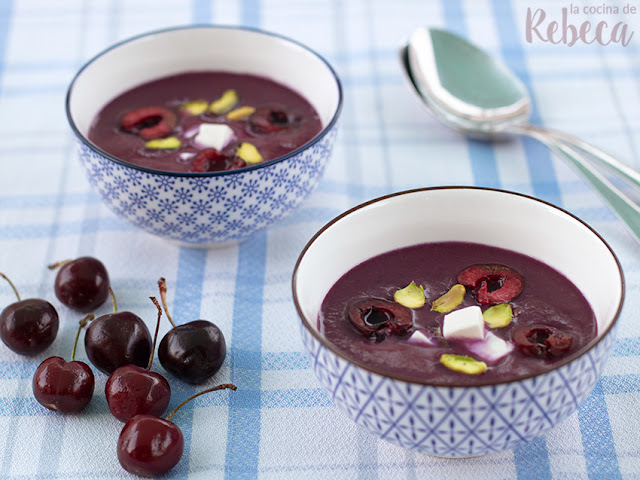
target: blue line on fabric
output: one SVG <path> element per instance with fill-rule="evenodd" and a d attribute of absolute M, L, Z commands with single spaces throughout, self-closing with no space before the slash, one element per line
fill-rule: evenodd
<path fill-rule="evenodd" d="M 262 304 L 267 252 L 267 232 L 261 232 L 240 243 L 238 247 L 238 261 L 231 337 L 234 342 L 229 350 L 231 369 L 231 382 L 239 388 L 230 396 L 229 409 L 229 423 L 225 464 L 225 478 L 242 479 L 252 479 L 257 477 L 258 470 L 260 443 L 261 370 L 262 324 Z"/>
<path fill-rule="evenodd" d="M 260 0 L 242 0 L 241 9 L 241 17 L 242 25 L 252 27 L 260 27 L 261 23 Z"/>
<path fill-rule="evenodd" d="M 533 93 L 533 82 L 526 65 L 526 56 L 522 47 L 520 33 L 515 20 L 516 18 L 511 1 L 491 0 L 500 41 L 503 46 L 501 50 L 505 58 L 506 63 L 519 72 L 520 78 L 531 95 L 532 105 L 531 120 L 533 124 L 540 125 L 541 120 Z M 527 160 L 534 195 L 558 206 L 562 206 L 562 198 L 549 149 L 537 141 L 529 138 L 523 138 L 523 144 Z"/>
<path fill-rule="evenodd" d="M 176 281 L 166 278 L 168 289 L 174 286 L 175 292 L 173 303 L 169 309 L 176 324 L 183 324 L 200 318 L 202 298 L 202 287 L 204 283 L 207 255 L 207 250 L 181 247 L 179 252 Z M 191 440 L 194 406 L 194 402 L 189 402 L 180 411 L 180 427 L 183 433 L 185 440 L 183 459 L 176 467 L 175 474 L 180 478 L 188 478 L 189 458 Z M 196 392 L 196 388 L 184 385 L 183 397 L 179 401 L 183 400 Z"/>
<path fill-rule="evenodd" d="M 212 12 L 212 4 L 211 0 L 192 0 L 192 22 L 196 24 L 205 24 L 211 22 L 213 17 Z"/>
<path fill-rule="evenodd" d="M 602 386 L 602 381 L 599 381 L 591 394 L 584 402 L 578 411 L 578 416 L 582 438 L 588 477 L 593 480 L 608 479 L 606 480 L 622 479 L 607 409 L 606 401 Z"/>
<path fill-rule="evenodd" d="M 475 185 L 488 187 L 499 188 L 500 184 L 499 174 L 496 162 L 494 146 L 492 142 L 481 141 L 467 138 L 466 143 L 469 155 Z M 462 0 L 444 0 L 441 2 L 447 29 L 464 37 L 468 36 L 468 31 L 465 20 Z"/>

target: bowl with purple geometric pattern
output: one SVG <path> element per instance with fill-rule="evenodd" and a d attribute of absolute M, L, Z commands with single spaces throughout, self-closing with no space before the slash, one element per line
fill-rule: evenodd
<path fill-rule="evenodd" d="M 372 200 L 347 211 L 324 226 L 308 243 L 298 258 L 292 278 L 293 300 L 298 313 L 303 346 L 315 375 L 333 402 L 356 423 L 377 437 L 408 449 L 437 456 L 456 458 L 478 456 L 507 450 L 543 435 L 574 413 L 593 389 L 601 374 L 614 341 L 616 325 L 624 298 L 624 279 L 621 267 L 613 251 L 593 229 L 573 215 L 555 206 L 532 197 L 502 190 L 472 187 L 437 187 L 405 191 Z M 425 378 L 420 380 L 386 372 L 340 350 L 325 337 L 319 315 L 323 300 L 333 285 L 349 270 L 372 257 L 401 248 L 424 243 L 449 241 L 478 243 L 515 251 L 543 262 L 564 275 L 580 290 L 593 309 L 597 325 L 597 335 L 583 347 L 557 360 L 541 373 L 470 384 L 458 376 L 452 382 Z"/>
<path fill-rule="evenodd" d="M 193 26 L 173 28 L 144 34 L 116 44 L 90 60 L 75 76 L 67 92 L 66 107 L 67 118 L 77 139 L 79 160 L 90 184 L 110 209 L 123 219 L 152 234 L 183 245 L 205 247 L 243 239 L 278 222 L 291 213 L 314 191 L 322 176 L 331 154 L 342 104 L 342 90 L 339 78 L 329 63 L 311 49 L 293 40 L 271 33 L 243 27 Z M 158 78 L 184 72 L 208 70 L 247 74 L 269 78 L 299 93 L 316 109 L 323 129 L 308 142 L 279 158 L 235 170 L 207 172 L 169 172 L 133 165 L 104 151 L 88 139 L 88 133 L 97 112 L 113 98 L 137 86 Z"/>

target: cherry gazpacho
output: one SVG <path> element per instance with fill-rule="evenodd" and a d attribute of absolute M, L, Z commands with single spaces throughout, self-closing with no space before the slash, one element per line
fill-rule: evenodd
<path fill-rule="evenodd" d="M 506 249 L 466 242 L 437 242 L 410 246 L 382 254 L 365 261 L 344 274 L 328 292 L 322 303 L 318 320 L 319 330 L 329 341 L 348 356 L 377 371 L 411 381 L 451 385 L 487 384 L 518 379 L 548 371 L 559 360 L 581 349 L 596 336 L 597 328 L 595 315 L 587 300 L 573 283 L 553 268 L 528 256 Z"/>
<path fill-rule="evenodd" d="M 136 87 L 118 96 L 103 107 L 93 120 L 88 136 L 93 143 L 106 152 L 131 164 L 166 172 L 207 172 L 237 169 L 279 158 L 307 143 L 321 131 L 322 125 L 318 114 L 308 101 L 290 88 L 264 77 L 220 71 L 204 71 L 183 73 L 161 78 Z"/>

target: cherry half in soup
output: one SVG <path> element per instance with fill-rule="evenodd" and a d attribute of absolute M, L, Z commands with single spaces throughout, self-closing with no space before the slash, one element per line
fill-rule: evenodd
<path fill-rule="evenodd" d="M 86 407 L 92 398 L 94 391 L 95 381 L 93 372 L 86 363 L 75 360 L 76 349 L 80 332 L 86 324 L 94 318 L 93 314 L 88 314 L 79 322 L 79 326 L 74 343 L 70 361 L 66 362 L 62 357 L 55 356 L 47 358 L 37 367 L 32 380 L 32 389 L 35 399 L 47 409 L 67 414 L 80 412 Z"/>
<path fill-rule="evenodd" d="M 197 320 L 176 326 L 169 313 L 166 300 L 166 281 L 163 277 L 158 282 L 161 298 L 165 312 L 173 327 L 161 340 L 158 351 L 158 357 L 163 367 L 174 376 L 188 383 L 200 383 L 212 377 L 221 367 L 226 356 L 226 345 L 225 338 L 220 328 L 208 320 Z"/>
<path fill-rule="evenodd" d="M 0 273 L 3 278 L 8 282 L 16 295 L 17 301 L 5 307 L 0 314 L 0 338 L 7 347 L 16 353 L 23 355 L 35 355 L 41 353 L 52 344 L 56 337 L 59 326 L 59 317 L 57 311 L 49 302 L 37 298 L 21 300 L 17 288 L 5 274 Z"/>
<path fill-rule="evenodd" d="M 136 415 L 125 424 L 119 436 L 117 444 L 117 458 L 122 467 L 130 473 L 146 477 L 153 477 L 161 475 L 172 469 L 181 459 L 184 449 L 184 436 L 179 427 L 170 420 L 177 411 L 188 402 L 203 394 L 223 389 L 230 389 L 234 391 L 238 388 L 232 384 L 223 384 L 205 390 L 190 397 L 179 405 L 165 419 L 151 415 Z"/>
<path fill-rule="evenodd" d="M 162 310 L 155 297 L 150 297 L 158 310 L 158 317 L 151 351 L 146 368 L 129 364 L 119 367 L 110 374 L 105 386 L 105 394 L 109 409 L 113 416 L 122 422 L 126 422 L 136 415 L 144 414 L 158 416 L 164 413 L 169 403 L 171 395 L 170 385 L 164 377 L 158 373 L 151 371 L 153 360 L 153 354 L 158 333 Z"/>
<path fill-rule="evenodd" d="M 90 361 L 97 369 L 108 375 L 121 366 L 132 364 L 142 367 L 146 366 L 152 350 L 152 340 L 151 335 L 144 321 L 132 312 L 124 311 L 117 311 L 117 305 L 112 291 L 113 312 L 99 317 L 91 323 L 85 335 L 85 350 Z"/>
<path fill-rule="evenodd" d="M 109 278 L 105 265 L 96 258 L 84 256 L 73 260 L 67 260 L 49 265 L 49 269 L 58 269 L 54 285 L 54 289 L 56 296 L 63 304 L 72 309 L 80 312 L 87 313 L 102 305 L 109 296 Z"/>

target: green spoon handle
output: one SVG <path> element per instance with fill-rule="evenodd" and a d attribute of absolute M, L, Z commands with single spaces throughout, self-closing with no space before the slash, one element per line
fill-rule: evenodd
<path fill-rule="evenodd" d="M 559 131 L 529 125 L 525 127 L 518 128 L 518 132 L 526 134 L 529 132 L 552 137 L 555 143 L 566 145 L 570 148 L 575 148 L 589 155 L 601 165 L 618 175 L 628 182 L 640 189 L 640 172 L 622 163 L 607 153 L 586 142 L 583 141 L 573 136 Z"/>
<path fill-rule="evenodd" d="M 613 185 L 601 174 L 590 165 L 579 152 L 567 144 L 555 140 L 553 136 L 545 135 L 544 130 L 532 129 L 527 129 L 520 132 L 538 140 L 544 144 L 561 157 L 567 159 L 592 185 L 618 216 L 627 226 L 640 242 L 640 207 L 621 191 Z"/>

